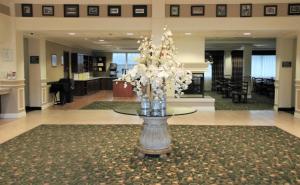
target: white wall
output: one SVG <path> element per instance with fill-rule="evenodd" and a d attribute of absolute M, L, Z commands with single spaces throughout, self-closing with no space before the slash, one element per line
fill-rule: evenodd
<path fill-rule="evenodd" d="M 8 16 L 1 14 L 0 15 L 0 28 L 1 26 L 0 33 L 0 79 L 5 79 L 6 77 L 7 72 L 11 72 L 12 71 L 16 72 L 16 68 L 15 53 L 16 52 L 15 48 L 15 44 L 13 38 L 14 38 L 13 23 L 13 19 Z"/>
<path fill-rule="evenodd" d="M 183 63 L 187 64 L 192 63 L 205 63 L 205 38 L 200 36 L 183 36 L 179 37 L 175 37 L 174 39 L 175 45 L 178 49 L 178 60 Z"/>

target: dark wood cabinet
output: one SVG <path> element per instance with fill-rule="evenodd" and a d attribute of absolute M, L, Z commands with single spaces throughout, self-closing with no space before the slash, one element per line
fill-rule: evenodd
<path fill-rule="evenodd" d="M 106 70 L 106 57 L 96 57 L 96 61 L 97 71 L 101 72 L 105 72 Z"/>

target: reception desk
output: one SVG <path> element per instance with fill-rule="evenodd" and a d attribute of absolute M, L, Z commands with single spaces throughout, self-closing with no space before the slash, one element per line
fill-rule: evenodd
<path fill-rule="evenodd" d="M 119 80 L 114 80 L 113 83 L 113 96 L 116 97 L 132 97 L 134 96 L 133 87 L 131 84 L 127 83 L 127 87 L 125 89 L 124 84 L 126 82 Z"/>
<path fill-rule="evenodd" d="M 101 90 L 112 90 L 113 82 L 116 78 L 117 77 L 91 77 L 91 78 L 83 80 L 74 80 L 74 95 L 77 96 L 83 96 Z"/>

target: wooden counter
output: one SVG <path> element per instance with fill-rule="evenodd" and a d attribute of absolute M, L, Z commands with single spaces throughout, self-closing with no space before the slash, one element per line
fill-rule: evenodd
<path fill-rule="evenodd" d="M 131 84 L 127 83 L 127 87 L 125 89 L 124 84 L 126 82 L 118 80 L 114 80 L 113 83 L 113 96 L 116 97 L 132 97 L 134 96 L 133 87 Z"/>
<path fill-rule="evenodd" d="M 77 96 L 83 96 L 101 90 L 112 90 L 113 82 L 111 82 L 117 78 L 115 77 L 94 77 L 84 80 L 74 80 L 74 95 Z"/>

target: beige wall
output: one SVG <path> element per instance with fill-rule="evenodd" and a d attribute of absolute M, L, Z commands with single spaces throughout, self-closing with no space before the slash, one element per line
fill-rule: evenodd
<path fill-rule="evenodd" d="M 57 81 L 60 79 L 64 77 L 64 67 L 61 63 L 61 59 L 63 55 L 64 51 L 69 52 L 70 54 L 70 63 L 71 61 L 71 53 L 73 52 L 77 52 L 87 54 L 91 54 L 91 51 L 87 49 L 78 49 L 67 46 L 66 46 L 49 41 L 47 41 L 46 44 L 46 66 L 47 82 L 50 82 Z M 51 61 L 51 57 L 52 55 L 56 55 L 57 57 L 57 66 L 55 67 L 52 66 Z"/>
<path fill-rule="evenodd" d="M 72 50 L 71 48 L 61 45 L 51 42 L 47 41 L 46 44 L 46 60 L 47 82 L 58 81 L 59 79 L 64 77 L 64 67 L 61 63 L 61 59 L 64 51 L 71 52 Z M 57 57 L 57 67 L 53 67 L 51 63 L 51 57 L 52 55 L 56 55 Z"/>
<path fill-rule="evenodd" d="M 175 37 L 174 40 L 175 44 L 178 49 L 178 60 L 183 63 L 204 63 L 205 61 L 205 39 L 204 37 L 194 36 L 185 36 L 181 37 Z"/>

